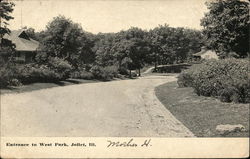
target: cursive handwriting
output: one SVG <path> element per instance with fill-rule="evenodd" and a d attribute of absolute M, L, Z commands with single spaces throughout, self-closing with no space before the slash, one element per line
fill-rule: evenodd
<path fill-rule="evenodd" d="M 152 139 L 146 140 L 141 144 L 135 143 L 133 138 L 127 141 L 115 141 L 107 140 L 108 144 L 107 147 L 137 147 L 139 146 L 144 147 L 153 146 L 150 144 L 151 140 Z"/>

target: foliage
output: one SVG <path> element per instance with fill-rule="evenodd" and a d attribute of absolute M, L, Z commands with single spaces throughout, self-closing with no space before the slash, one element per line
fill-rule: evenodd
<path fill-rule="evenodd" d="M 0 37 L 0 65 L 4 64 L 5 63 L 10 60 L 11 56 L 12 57 L 15 45 L 10 41 L 6 39 L 3 38 L 4 35 L 10 33 L 10 31 L 7 26 L 8 26 L 8 21 L 14 18 L 10 15 L 13 11 L 14 3 L 6 1 L 0 1 Z"/>
<path fill-rule="evenodd" d="M 61 59 L 55 58 L 51 58 L 48 63 L 47 65 L 43 64 L 40 65 L 36 64 L 29 64 L 17 66 L 17 76 L 16 78 L 20 80 L 23 83 L 44 82 L 54 82 L 62 80 L 69 78 L 70 72 L 72 68 L 70 64 L 67 62 Z"/>
<path fill-rule="evenodd" d="M 44 65 L 40 65 L 40 66 L 30 64 L 28 65 L 24 65 L 23 67 L 19 68 L 17 79 L 19 79 L 22 83 L 26 84 L 36 82 L 55 82 L 63 79 L 61 75 L 48 67 L 49 66 Z"/>
<path fill-rule="evenodd" d="M 51 58 L 48 62 L 48 64 L 37 64 L 33 63 L 27 64 L 17 64 L 9 62 L 8 63 L 1 66 L 0 73 L 0 81 L 1 87 L 5 87 L 15 85 L 20 85 L 21 83 L 26 84 L 36 82 L 55 82 L 69 78 L 70 72 L 72 68 L 71 65 L 67 62 L 57 58 Z"/>
<path fill-rule="evenodd" d="M 11 85 L 11 81 L 14 79 L 15 79 L 16 76 L 15 69 L 13 66 L 14 65 L 8 64 L 2 64 L 0 68 L 0 88 L 7 87 L 9 85 Z"/>
<path fill-rule="evenodd" d="M 91 72 L 95 78 L 103 80 L 110 80 L 114 78 L 114 77 L 118 77 L 118 67 L 116 66 L 110 66 L 102 67 L 95 65 L 97 66 L 93 66 L 90 71 L 91 71 Z"/>
<path fill-rule="evenodd" d="M 92 73 L 90 72 L 85 71 L 87 70 L 82 69 L 81 70 L 77 70 L 71 73 L 70 77 L 73 78 L 80 79 L 84 79 L 89 80 L 94 79 L 94 77 Z"/>
<path fill-rule="evenodd" d="M 10 41 L 6 39 L 2 39 L 2 42 L 0 48 L 0 67 L 2 63 L 3 64 L 8 62 L 8 61 L 12 60 L 13 54 L 14 56 L 14 51 L 15 45 Z"/>
<path fill-rule="evenodd" d="M 148 46 L 145 35 L 146 35 L 146 32 L 138 28 L 130 28 L 129 30 L 125 31 L 121 31 L 115 34 L 111 33 L 107 34 L 99 34 L 97 35 L 97 39 L 95 47 L 96 53 L 96 64 L 100 66 L 105 66 L 118 65 L 119 70 L 130 69 L 141 69 L 143 66 L 145 62 L 145 58 L 150 48 Z"/>
<path fill-rule="evenodd" d="M 46 36 L 44 34 L 44 31 L 38 32 L 36 32 L 34 28 L 28 27 L 30 28 L 25 27 L 22 29 L 25 29 L 25 33 L 31 38 L 40 42 L 42 42 L 44 37 L 42 36 Z"/>
<path fill-rule="evenodd" d="M 14 3 L 12 2 L 4 1 L 0 1 L 0 19 L 1 17 L 0 26 L 0 39 L 2 38 L 4 34 L 9 33 L 10 33 L 10 31 L 7 27 L 9 19 L 10 20 L 14 18 L 9 14 L 13 12 Z"/>
<path fill-rule="evenodd" d="M 218 97 L 223 101 L 230 102 L 232 101 L 245 103 L 250 102 L 250 96 L 249 92 L 250 88 L 250 74 L 249 72 L 250 68 L 249 61 L 244 59 L 236 59 L 230 58 L 223 60 L 213 60 L 207 61 L 201 64 L 194 65 L 189 69 L 181 73 L 178 79 L 179 86 L 189 86 L 193 87 L 195 91 L 198 95 L 211 96 Z"/>
<path fill-rule="evenodd" d="M 245 57 L 249 51 L 249 30 L 250 26 L 249 15 L 249 2 L 240 0 L 216 0 L 206 4 L 207 5 L 209 12 L 205 14 L 205 17 L 201 20 L 201 24 L 204 28 L 202 33 L 205 35 L 207 46 L 217 51 L 219 56 L 223 58 L 224 57 L 229 56 L 230 52 L 235 52 L 241 57 Z"/>
<path fill-rule="evenodd" d="M 199 51 L 200 48 L 202 44 L 202 36 L 200 31 L 192 30 L 193 29 L 175 28 L 169 27 L 169 26 L 165 24 L 166 25 L 161 25 L 149 31 L 149 37 L 151 45 L 151 53 L 149 54 L 150 60 L 149 58 L 149 63 L 151 62 L 150 61 L 155 63 L 155 67 L 158 64 L 167 64 L 180 63 L 185 62 L 190 55 L 195 52 Z"/>
<path fill-rule="evenodd" d="M 75 68 L 81 67 L 80 66 L 80 65 L 90 61 L 86 61 L 85 58 L 89 60 L 92 55 L 93 57 L 91 49 L 92 45 L 92 44 L 88 37 L 89 35 L 83 31 L 79 24 L 75 23 L 74 23 L 69 19 L 68 19 L 63 16 L 59 16 L 55 18 L 47 25 L 46 29 L 42 34 L 43 38 L 41 52 L 37 55 L 38 57 L 37 58 L 38 62 L 43 62 L 47 61 L 47 59 L 51 57 L 55 57 L 60 58 L 68 62 Z"/>

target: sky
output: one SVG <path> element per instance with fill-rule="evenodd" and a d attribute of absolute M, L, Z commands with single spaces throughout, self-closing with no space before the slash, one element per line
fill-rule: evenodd
<path fill-rule="evenodd" d="M 15 7 L 13 13 L 11 14 L 14 18 L 14 20 L 9 21 L 9 29 L 18 29 L 25 26 L 34 28 L 37 32 L 45 29 L 48 22 L 49 22 L 55 17 L 59 15 L 63 15 L 77 23 L 81 24 L 82 28 L 86 31 L 94 33 L 103 32 L 103 33 L 112 32 L 117 32 L 121 30 L 125 30 L 131 27 L 139 27 L 148 30 L 161 25 L 167 24 L 172 27 L 185 27 L 195 29 L 201 29 L 200 20 L 207 11 L 205 4 L 206 0 L 22 0 L 9 0 L 15 2 Z"/>

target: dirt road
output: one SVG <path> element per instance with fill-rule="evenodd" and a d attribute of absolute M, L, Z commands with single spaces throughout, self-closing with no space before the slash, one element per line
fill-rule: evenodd
<path fill-rule="evenodd" d="M 154 93 L 154 88 L 159 85 L 168 82 L 176 80 L 175 76 L 148 76 L 133 80 L 122 80 L 118 81 L 94 83 L 74 85 L 62 87 L 58 87 L 18 94 L 7 94 L 1 95 L 1 130 L 2 136 L 27 136 L 31 137 L 40 136 L 59 136 L 63 137 L 70 136 L 74 137 L 91 136 L 95 137 L 100 136 L 125 137 L 136 136 L 147 136 L 180 137 L 193 136 L 193 134 L 174 117 L 158 100 Z"/>

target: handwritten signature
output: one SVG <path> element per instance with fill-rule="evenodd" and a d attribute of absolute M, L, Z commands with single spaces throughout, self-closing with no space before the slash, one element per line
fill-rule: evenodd
<path fill-rule="evenodd" d="M 140 147 L 138 146 L 142 147 L 146 147 L 153 146 L 149 143 L 151 143 L 151 139 L 148 139 L 143 142 L 139 144 L 134 142 L 134 139 L 132 138 L 128 141 L 115 141 L 107 140 L 108 144 L 107 147 Z"/>

